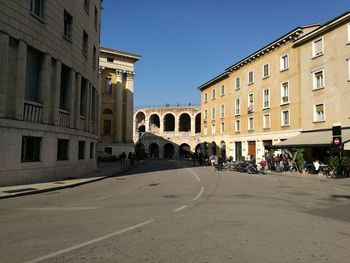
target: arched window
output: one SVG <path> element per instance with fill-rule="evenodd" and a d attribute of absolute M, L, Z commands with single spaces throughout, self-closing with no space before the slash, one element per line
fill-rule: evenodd
<path fill-rule="evenodd" d="M 105 109 L 105 111 L 104 109 L 102 113 L 105 114 L 113 114 L 112 110 L 108 109 Z"/>

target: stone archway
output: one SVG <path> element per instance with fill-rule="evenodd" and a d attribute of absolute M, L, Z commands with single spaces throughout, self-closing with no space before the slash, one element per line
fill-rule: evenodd
<path fill-rule="evenodd" d="M 155 158 L 159 158 L 159 148 L 158 144 L 154 143 L 152 143 L 151 145 L 150 143 L 149 150 L 149 156 L 151 159 Z"/>
<path fill-rule="evenodd" d="M 192 156 L 192 154 L 191 149 L 189 145 L 185 143 L 184 143 L 180 145 L 179 150 L 179 157 L 182 158 L 188 158 Z"/>
<path fill-rule="evenodd" d="M 179 118 L 179 131 L 182 132 L 190 132 L 191 130 L 191 118 L 189 114 L 187 113 L 182 113 Z"/>
<path fill-rule="evenodd" d="M 138 123 L 144 123 L 146 118 L 145 113 L 141 112 L 138 112 L 135 117 L 135 122 Z"/>
<path fill-rule="evenodd" d="M 160 117 L 156 114 L 152 114 L 149 119 L 149 131 L 152 132 L 159 132 L 160 126 Z"/>
<path fill-rule="evenodd" d="M 174 145 L 170 143 L 168 143 L 164 145 L 163 150 L 163 154 L 165 159 L 170 159 L 174 157 L 175 149 Z"/>
<path fill-rule="evenodd" d="M 173 114 L 169 113 L 168 112 L 165 116 L 164 114 L 164 131 L 166 132 L 175 131 L 175 118 Z"/>

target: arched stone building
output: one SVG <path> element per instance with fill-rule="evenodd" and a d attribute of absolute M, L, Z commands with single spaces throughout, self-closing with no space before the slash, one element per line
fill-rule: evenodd
<path fill-rule="evenodd" d="M 195 106 L 171 106 L 167 105 L 163 107 L 155 107 L 139 108 L 134 110 L 134 139 L 136 152 L 143 152 L 147 154 L 149 158 L 183 158 L 187 157 L 198 149 L 200 142 L 200 131 L 201 117 L 200 108 Z"/>

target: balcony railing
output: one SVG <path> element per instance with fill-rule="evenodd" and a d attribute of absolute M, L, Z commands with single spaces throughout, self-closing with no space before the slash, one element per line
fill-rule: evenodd
<path fill-rule="evenodd" d="M 26 121 L 31 122 L 35 122 L 39 123 L 42 122 L 42 104 L 34 102 L 29 101 L 25 101 L 24 104 L 24 111 L 23 120 Z"/>
<path fill-rule="evenodd" d="M 69 127 L 70 125 L 70 112 L 66 110 L 60 109 L 59 110 L 59 126 L 65 127 Z"/>

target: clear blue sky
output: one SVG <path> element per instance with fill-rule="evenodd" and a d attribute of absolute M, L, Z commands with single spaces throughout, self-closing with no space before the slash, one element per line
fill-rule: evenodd
<path fill-rule="evenodd" d="M 299 26 L 315 23 L 324 23 L 345 12 L 350 10 L 350 0 L 267 0 L 263 1 L 257 0 L 103 0 L 101 45 L 141 55 L 142 57 L 136 64 L 134 106 L 140 106 L 185 103 L 189 102 L 199 104 L 200 100 L 200 94 L 197 87 L 219 74 L 227 67 L 295 28 Z"/>

